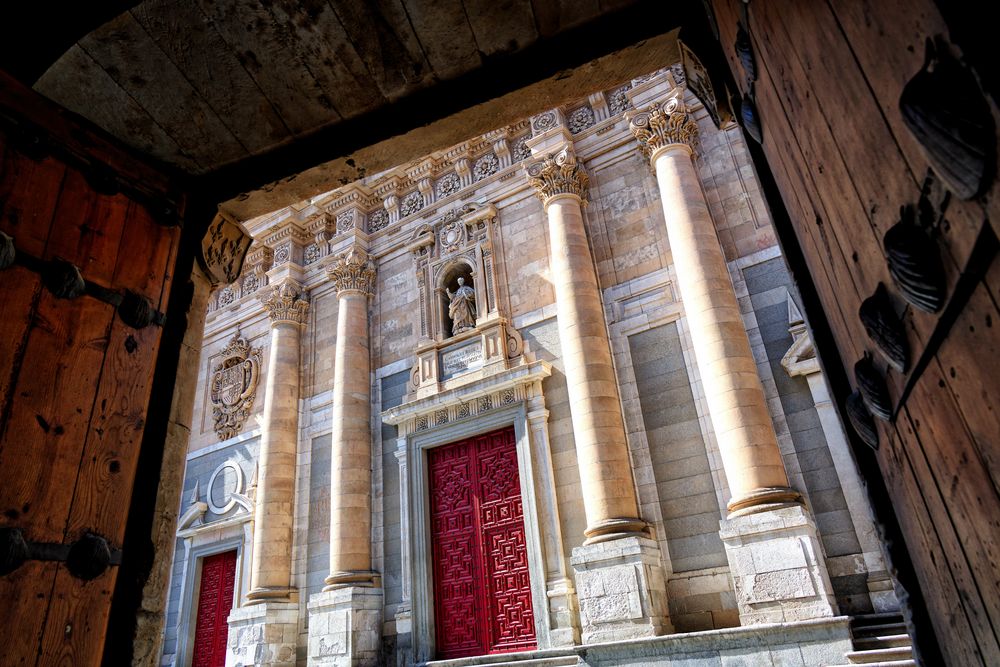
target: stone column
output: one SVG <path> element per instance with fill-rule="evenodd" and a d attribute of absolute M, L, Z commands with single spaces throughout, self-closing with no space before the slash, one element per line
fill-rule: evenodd
<path fill-rule="evenodd" d="M 309 305 L 291 280 L 285 280 L 261 298 L 271 320 L 271 329 L 258 466 L 254 519 L 253 552 L 248 600 L 288 599 L 293 590 L 291 586 L 291 561 L 299 402 L 300 335 L 307 318 Z"/>
<path fill-rule="evenodd" d="M 334 258 L 328 272 L 338 295 L 338 317 L 334 369 L 332 421 L 330 503 L 330 573 L 326 578 L 323 592 L 312 597 L 309 603 L 309 663 L 319 665 L 374 665 L 377 659 L 381 633 L 382 593 L 378 574 L 371 569 L 372 475 L 370 411 L 370 365 L 368 315 L 368 299 L 374 293 L 375 263 L 359 244 Z"/>
<path fill-rule="evenodd" d="M 550 235 L 550 271 L 556 295 L 559 337 L 566 378 L 587 525 L 584 545 L 573 550 L 572 559 L 580 602 L 582 638 L 585 643 L 659 634 L 668 629 L 665 583 L 657 545 L 649 536 L 647 523 L 640 518 L 619 395 L 597 278 L 584 226 L 582 202 L 588 179 L 567 143 L 559 151 L 526 167 L 528 178 L 543 203 Z"/>
<path fill-rule="evenodd" d="M 629 116 L 630 127 L 656 172 L 677 281 L 705 394 L 731 494 L 727 505 L 729 515 L 722 528 L 743 622 L 768 622 L 834 615 L 835 604 L 812 517 L 806 512 L 801 494 L 790 487 L 756 365 L 725 260 L 692 159 L 699 128 L 685 106 L 682 87 L 665 102 Z"/>
<path fill-rule="evenodd" d="M 271 330 L 254 509 L 253 542 L 250 570 L 250 588 L 245 606 L 237 609 L 230 616 L 230 657 L 265 665 L 295 665 L 299 602 L 291 581 L 293 521 L 299 404 L 300 335 L 307 318 L 309 304 L 301 295 L 299 285 L 286 278 L 260 299 L 271 319 Z"/>

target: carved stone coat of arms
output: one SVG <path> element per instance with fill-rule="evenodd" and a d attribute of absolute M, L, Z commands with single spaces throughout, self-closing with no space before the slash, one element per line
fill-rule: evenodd
<path fill-rule="evenodd" d="M 249 415 L 253 405 L 260 372 L 261 352 L 259 348 L 252 348 L 247 340 L 236 335 L 222 352 L 221 361 L 213 367 L 210 390 L 210 399 L 213 405 L 214 429 L 220 440 L 226 440 L 238 434 Z"/>

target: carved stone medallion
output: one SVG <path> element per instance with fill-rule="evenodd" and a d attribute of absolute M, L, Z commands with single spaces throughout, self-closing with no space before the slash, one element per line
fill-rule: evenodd
<path fill-rule="evenodd" d="M 259 378 L 261 358 L 261 350 L 250 346 L 248 341 L 237 334 L 223 350 L 221 361 L 212 370 L 210 397 L 213 407 L 214 429 L 220 440 L 226 440 L 238 434 L 249 415 L 254 401 Z"/>

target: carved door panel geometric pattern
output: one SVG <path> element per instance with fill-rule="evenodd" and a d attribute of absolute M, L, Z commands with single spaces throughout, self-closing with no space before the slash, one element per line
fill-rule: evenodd
<path fill-rule="evenodd" d="M 519 476 L 513 428 L 503 430 L 430 450 L 428 456 L 430 485 L 433 567 L 435 586 L 435 620 L 438 657 L 444 659 L 530 649 L 536 645 Z"/>
<path fill-rule="evenodd" d="M 228 632 L 228 617 L 232 607 L 234 592 L 237 552 L 233 550 L 203 558 L 192 666 L 197 667 L 224 667 Z"/>

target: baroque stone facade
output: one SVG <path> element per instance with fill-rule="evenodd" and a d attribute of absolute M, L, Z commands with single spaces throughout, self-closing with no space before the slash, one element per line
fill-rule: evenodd
<path fill-rule="evenodd" d="M 229 665 L 411 665 L 453 656 L 440 627 L 456 628 L 442 603 L 443 562 L 458 562 L 433 511 L 437 454 L 446 447 L 506 431 L 518 474 L 517 510 L 495 554 L 479 542 L 482 573 L 508 562 L 510 576 L 479 574 L 485 600 L 504 600 L 506 621 L 468 613 L 475 626 L 519 633 L 509 649 L 499 640 L 462 650 L 470 656 L 501 649 L 553 664 L 666 664 L 679 654 L 711 664 L 837 664 L 851 648 L 848 615 L 898 610 L 868 505 L 808 337 L 741 132 L 734 124 L 719 126 L 678 76 L 687 66 L 669 67 L 244 224 L 254 243 L 230 249 L 247 253 L 246 269 L 211 301 L 169 608 L 163 665 L 190 664 L 199 627 L 202 558 L 235 550 L 237 570 L 227 636 Z M 248 378 L 265 383 L 265 397 L 242 403 L 240 418 L 217 433 L 214 412 L 222 396 L 249 389 Z M 455 328 L 448 306 L 459 285 L 474 307 Z M 218 380 L 235 358 L 256 360 L 249 376 Z M 492 531 L 485 508 L 475 524 Z"/>

